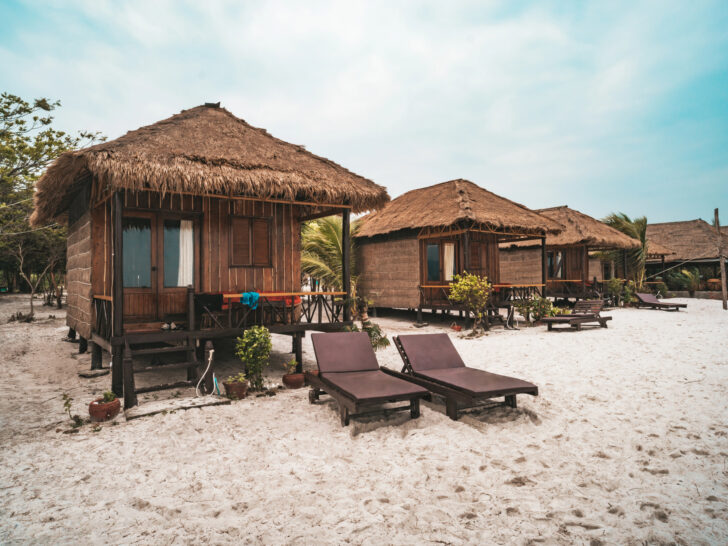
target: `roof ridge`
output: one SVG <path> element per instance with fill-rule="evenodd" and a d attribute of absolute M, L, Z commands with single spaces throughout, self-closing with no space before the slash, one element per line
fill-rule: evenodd
<path fill-rule="evenodd" d="M 461 185 L 461 182 L 466 181 L 463 179 L 457 179 L 453 181 L 456 188 L 457 193 L 460 202 L 459 206 L 460 210 L 465 212 L 465 216 L 469 219 L 473 220 L 475 216 L 472 208 L 472 204 L 473 200 L 468 191 L 467 185 Z"/>

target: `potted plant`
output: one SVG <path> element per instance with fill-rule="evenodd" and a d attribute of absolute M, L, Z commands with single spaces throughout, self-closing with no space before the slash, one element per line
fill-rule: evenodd
<path fill-rule="evenodd" d="M 282 381 L 285 386 L 290 389 L 295 389 L 303 387 L 305 380 L 304 373 L 295 373 L 298 365 L 297 360 L 293 359 L 290 361 L 283 364 L 288 372 L 282 376 Z"/>
<path fill-rule="evenodd" d="M 264 326 L 255 326 L 248 329 L 236 340 L 235 353 L 245 365 L 246 374 L 252 391 L 260 391 L 264 389 L 263 374 L 263 369 L 269 365 L 269 358 L 272 347 L 272 342 L 269 330 Z"/>
<path fill-rule="evenodd" d="M 228 377 L 223 383 L 227 397 L 234 400 L 239 400 L 244 398 L 247 396 L 248 386 L 247 378 L 244 372 L 241 372 L 236 375 Z"/>
<path fill-rule="evenodd" d="M 105 391 L 102 397 L 96 399 L 89 404 L 89 412 L 91 420 L 95 422 L 100 422 L 112 419 L 119 414 L 121 406 L 120 401 L 112 391 Z"/>

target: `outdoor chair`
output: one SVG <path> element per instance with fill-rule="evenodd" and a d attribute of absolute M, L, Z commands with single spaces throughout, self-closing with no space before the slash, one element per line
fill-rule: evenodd
<path fill-rule="evenodd" d="M 603 316 L 600 314 L 604 304 L 603 300 L 580 300 L 575 305 L 573 312 L 570 314 L 562 314 L 551 317 L 542 318 L 542 321 L 547 324 L 548 331 L 552 330 L 554 325 L 565 325 L 580 332 L 583 325 L 595 323 L 602 328 L 607 328 L 607 321 L 611 320 L 612 316 Z"/>
<path fill-rule="evenodd" d="M 516 394 L 538 395 L 538 387 L 531 383 L 518 379 L 488 372 L 466 366 L 446 333 L 439 334 L 401 335 L 393 338 L 404 364 L 401 373 L 384 368 L 385 372 L 395 377 L 407 380 L 445 398 L 447 416 L 454 420 L 458 419 L 459 411 L 492 402 L 493 398 L 504 397 L 504 403 L 495 405 L 504 405 L 516 408 Z"/>
<path fill-rule="evenodd" d="M 635 295 L 637 299 L 635 306 L 639 308 L 646 308 L 670 311 L 679 311 L 680 308 L 686 308 L 688 304 L 674 303 L 668 303 L 661 301 L 653 294 L 641 293 L 636 293 Z"/>
<path fill-rule="evenodd" d="M 349 425 L 350 418 L 371 414 L 386 413 L 409 410 L 411 418 L 418 418 L 420 414 L 420 399 L 430 396 L 428 391 L 422 387 L 384 373 L 378 364 L 368 334 L 364 332 L 337 332 L 311 335 L 319 372 L 306 372 L 305 376 L 311 388 L 308 401 L 313 404 L 318 400 L 321 394 L 327 394 L 333 397 L 338 404 L 342 427 Z M 383 407 L 385 404 L 407 401 L 407 405 L 395 407 Z"/>

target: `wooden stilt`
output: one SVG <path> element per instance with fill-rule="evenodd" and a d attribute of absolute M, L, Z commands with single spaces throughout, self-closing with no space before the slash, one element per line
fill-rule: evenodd
<path fill-rule="evenodd" d="M 76 330 L 73 328 L 69 328 L 68 334 L 67 336 L 69 340 L 75 340 L 77 335 Z"/>
<path fill-rule="evenodd" d="M 93 342 L 89 342 L 91 353 L 91 369 L 94 370 L 102 369 L 102 350 L 101 346 Z"/>
<path fill-rule="evenodd" d="M 295 357 L 297 364 L 296 369 L 296 373 L 302 373 L 302 345 L 303 333 L 295 333 L 293 338 Z"/>
<path fill-rule="evenodd" d="M 342 214 L 342 277 L 342 289 L 346 293 L 342 319 L 346 322 L 351 320 L 351 285 L 350 262 L 350 209 L 345 209 Z"/>
<path fill-rule="evenodd" d="M 123 394 L 123 348 L 120 346 L 114 346 L 112 349 L 112 386 L 111 390 L 115 393 L 118 398 L 122 398 Z"/>
<path fill-rule="evenodd" d="M 127 348 L 123 350 L 123 359 L 122 363 L 123 369 L 123 380 L 124 402 L 124 409 L 128 409 L 137 405 L 138 403 L 135 387 L 132 354 L 127 345 Z"/>
<path fill-rule="evenodd" d="M 85 337 L 81 336 L 79 336 L 79 345 L 78 352 L 79 354 L 83 354 L 87 352 L 88 348 L 88 341 Z"/>

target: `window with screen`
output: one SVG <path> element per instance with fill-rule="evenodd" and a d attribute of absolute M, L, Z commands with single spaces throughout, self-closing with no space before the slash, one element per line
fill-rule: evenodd
<path fill-rule="evenodd" d="M 563 269 L 564 271 L 563 262 L 563 253 L 559 251 L 547 251 L 547 259 L 548 279 L 561 279 L 563 276 Z"/>
<path fill-rule="evenodd" d="M 271 221 L 267 218 L 231 217 L 231 266 L 271 266 Z"/>

